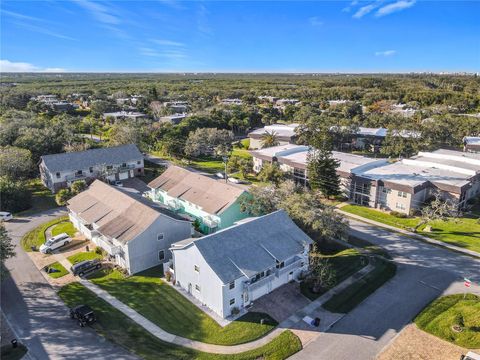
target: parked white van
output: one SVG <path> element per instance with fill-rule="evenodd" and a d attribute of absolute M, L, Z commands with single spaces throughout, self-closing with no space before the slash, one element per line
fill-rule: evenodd
<path fill-rule="evenodd" d="M 40 252 L 45 253 L 43 254 L 50 253 L 56 249 L 66 245 L 71 242 L 72 239 L 70 238 L 68 234 L 64 233 L 63 233 L 49 239 L 43 244 L 40 247 Z"/>

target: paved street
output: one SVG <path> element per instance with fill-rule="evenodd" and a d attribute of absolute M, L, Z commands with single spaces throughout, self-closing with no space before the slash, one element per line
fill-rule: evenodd
<path fill-rule="evenodd" d="M 480 261 L 394 233 L 356 221 L 351 220 L 352 232 L 355 236 L 382 246 L 389 251 L 398 265 L 397 275 L 360 305 L 319 338 L 307 345 L 305 349 L 291 358 L 294 359 L 327 359 L 344 360 L 351 359 L 362 360 L 373 359 L 425 305 L 441 294 L 460 293 L 464 291 L 462 278 L 467 275 L 475 284 L 470 291 L 480 294 Z"/>
<path fill-rule="evenodd" d="M 67 309 L 54 291 L 35 267 L 29 257 L 18 245 L 23 234 L 42 223 L 64 214 L 61 210 L 55 210 L 28 218 L 14 220 L 5 224 L 16 246 L 17 256 L 8 260 L 6 264 L 12 276 L 4 280 L 1 285 L 1 307 L 14 330 L 21 340 L 28 347 L 30 359 L 136 359 L 136 357 L 115 346 L 96 334 L 94 330 L 89 328 L 81 328 L 67 316 Z"/>

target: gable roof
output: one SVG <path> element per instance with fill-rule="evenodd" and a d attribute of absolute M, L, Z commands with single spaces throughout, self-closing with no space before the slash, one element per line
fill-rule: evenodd
<path fill-rule="evenodd" d="M 200 206 L 206 212 L 210 214 L 220 214 L 227 209 L 245 192 L 244 190 L 211 178 L 185 169 L 177 166 L 169 166 L 167 170 L 147 185 L 151 188 L 164 190 L 170 197 L 179 198 Z"/>
<path fill-rule="evenodd" d="M 155 221 L 162 215 L 169 216 L 153 208 L 153 205 L 149 205 L 146 199 L 142 199 L 135 195 L 106 184 L 99 180 L 95 180 L 88 189 L 75 196 L 68 201 L 68 209 L 75 213 L 81 218 L 88 223 L 94 223 L 99 225 L 98 231 L 102 234 L 116 239 L 122 243 L 125 243 L 133 239 L 144 231 Z"/>
<path fill-rule="evenodd" d="M 277 260 L 281 262 L 303 251 L 306 244 L 311 244 L 312 240 L 292 221 L 283 209 L 270 214 L 230 227 L 213 234 L 196 239 L 187 239 L 173 244 L 171 250 L 175 252 L 192 245 L 197 247 L 202 256 L 224 284 L 243 276 L 251 277 L 260 272 L 275 266 Z"/>
<path fill-rule="evenodd" d="M 139 160 L 143 159 L 143 156 L 135 144 L 128 144 L 119 146 L 106 148 L 92 149 L 83 151 L 45 155 L 41 156 L 42 159 L 47 169 L 51 172 L 90 168 L 92 166 L 104 164 L 108 165 L 115 164 L 120 164 L 124 162 Z"/>

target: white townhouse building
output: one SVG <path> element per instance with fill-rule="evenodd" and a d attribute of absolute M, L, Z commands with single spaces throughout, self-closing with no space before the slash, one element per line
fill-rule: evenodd
<path fill-rule="evenodd" d="M 143 156 L 135 144 L 128 144 L 119 146 L 106 148 L 92 149 L 84 151 L 54 154 L 41 156 L 39 167 L 42 183 L 54 193 L 60 189 L 68 187 L 75 181 L 80 180 L 84 180 L 88 182 L 100 177 L 104 177 L 109 181 L 122 180 L 144 175 L 144 161 Z"/>
<path fill-rule="evenodd" d="M 285 211 L 280 210 L 261 217 L 246 219 L 233 226 L 213 234 L 198 238 L 191 238 L 173 244 L 171 248 L 173 256 L 173 273 L 176 285 L 182 288 L 223 318 L 228 318 L 238 310 L 250 306 L 257 299 L 286 283 L 299 278 L 300 273 L 308 271 L 308 255 L 312 241 L 288 216 Z"/>
<path fill-rule="evenodd" d="M 96 180 L 85 190 L 68 201 L 69 218 L 76 229 L 106 251 L 117 264 L 127 270 L 130 275 L 163 263 L 168 261 L 171 256 L 169 249 L 172 243 L 192 236 L 192 227 L 191 222 L 187 221 L 164 209 L 156 208 L 152 202 L 133 193 L 120 188 L 111 186 L 100 181 Z"/>

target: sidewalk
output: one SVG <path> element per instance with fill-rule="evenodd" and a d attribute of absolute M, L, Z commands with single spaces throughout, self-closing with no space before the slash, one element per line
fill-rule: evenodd
<path fill-rule="evenodd" d="M 415 238 L 428 243 L 438 246 L 473 257 L 480 258 L 480 253 L 453 245 L 437 240 L 415 233 L 396 227 L 379 222 L 369 219 L 363 217 L 358 215 L 349 213 L 341 210 L 338 206 L 335 210 L 339 213 L 343 215 L 375 226 L 382 227 L 395 232 L 398 232 L 404 235 Z"/>
<path fill-rule="evenodd" d="M 320 307 L 334 295 L 347 287 L 373 270 L 373 266 L 369 264 L 347 279 L 300 310 L 283 322 L 275 329 L 263 337 L 259 339 L 246 343 L 232 346 L 209 344 L 181 337 L 165 331 L 155 324 L 96 285 L 85 279 L 80 279 L 79 282 L 102 299 L 117 309 L 158 338 L 163 341 L 200 351 L 209 353 L 222 354 L 235 354 L 255 349 L 267 344 L 284 331 L 290 329 L 300 337 L 303 345 L 319 336 L 321 332 L 325 332 L 346 314 L 333 314 Z M 321 325 L 317 328 L 306 323 L 302 320 L 305 316 L 309 316 L 313 318 L 318 317 L 322 318 Z"/>

